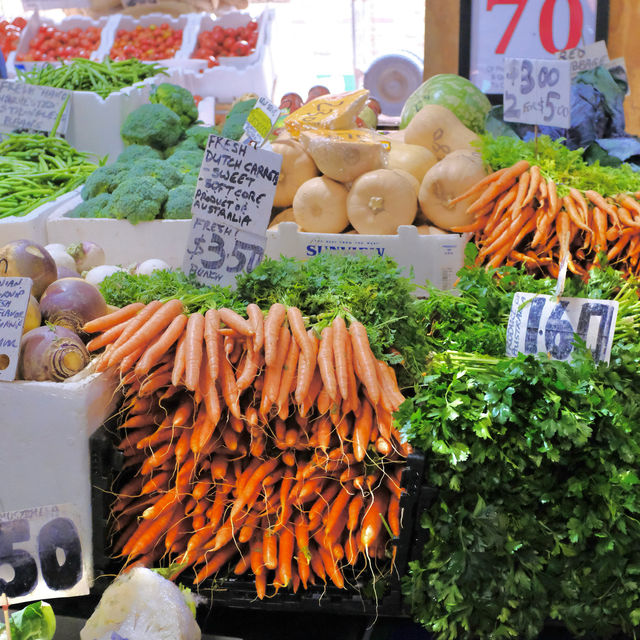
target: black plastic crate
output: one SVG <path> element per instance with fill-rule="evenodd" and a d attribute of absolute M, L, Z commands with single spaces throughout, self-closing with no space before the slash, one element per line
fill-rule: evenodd
<path fill-rule="evenodd" d="M 280 590 L 277 595 L 260 600 L 256 597 L 254 581 L 244 576 L 231 576 L 221 581 L 207 582 L 200 586 L 199 591 L 206 596 L 211 596 L 212 607 L 221 607 L 276 611 L 284 610 L 319 611 L 336 614 L 357 615 L 401 616 L 406 615 L 400 588 L 401 577 L 406 573 L 409 560 L 413 560 L 420 511 L 423 507 L 422 492 L 424 469 L 424 456 L 420 453 L 409 454 L 401 480 L 404 491 L 400 501 L 401 511 L 401 532 L 399 537 L 392 539 L 391 544 L 396 547 L 395 567 L 392 574 L 388 577 L 383 595 L 378 599 L 363 597 L 357 588 L 338 589 L 334 585 L 310 586 L 308 590 L 301 589 L 295 594 L 288 590 Z M 128 474 L 123 469 L 123 456 L 115 446 L 114 425 L 107 423 L 95 432 L 90 439 L 94 565 L 96 577 L 117 574 L 122 565 L 110 557 L 109 520 L 110 508 L 115 490 L 128 479 Z M 100 591 L 108 585 L 109 579 L 97 579 L 95 588 Z M 358 587 L 365 586 L 371 575 L 364 573 Z"/>

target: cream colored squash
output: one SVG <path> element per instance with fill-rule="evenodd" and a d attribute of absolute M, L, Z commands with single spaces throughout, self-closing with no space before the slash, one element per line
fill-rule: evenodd
<path fill-rule="evenodd" d="M 387 157 L 387 168 L 392 169 L 401 169 L 411 174 L 420 182 L 428 170 L 438 161 L 436 157 L 430 150 L 425 147 L 420 145 L 392 142 Z"/>
<path fill-rule="evenodd" d="M 477 135 L 469 129 L 447 108 L 437 104 L 428 104 L 423 107 L 413 118 L 405 130 L 405 143 L 420 145 L 430 150 L 439 161 L 454 150 L 473 150 L 471 143 L 479 139 Z"/>
<path fill-rule="evenodd" d="M 380 169 L 361 175 L 353 184 L 347 199 L 347 209 L 349 221 L 360 234 L 379 235 L 390 235 L 396 233 L 399 225 L 411 225 L 415 218 L 417 207 L 415 188 L 409 180 L 397 172 L 389 169 Z"/>
<path fill-rule="evenodd" d="M 294 196 L 300 185 L 318 175 L 318 171 L 313 160 L 300 143 L 290 139 L 276 140 L 272 145 L 273 151 L 282 155 L 282 164 L 274 198 L 273 207 L 288 207 L 292 205 Z"/>
<path fill-rule="evenodd" d="M 402 169 L 390 169 L 397 173 L 409 181 L 412 185 L 416 194 L 416 198 L 418 197 L 420 188 L 421 182 L 416 179 L 414 175 Z"/>
<path fill-rule="evenodd" d="M 320 176 L 307 181 L 297 190 L 293 203 L 293 209 L 294 221 L 298 224 L 302 231 L 326 233 L 340 233 L 348 226 L 349 222 L 347 215 L 347 200 L 348 192 L 345 186 L 324 176 Z"/>
<path fill-rule="evenodd" d="M 293 213 L 293 208 L 289 207 L 275 215 L 270 222 L 268 228 L 271 229 L 276 229 L 280 222 L 296 222 Z"/>
<path fill-rule="evenodd" d="M 485 177 L 486 173 L 483 166 L 481 154 L 477 152 L 465 150 L 458 150 L 448 155 L 428 171 L 422 182 L 419 195 L 420 208 L 424 217 L 434 225 L 446 230 L 459 226 L 470 224 L 474 220 L 474 216 L 466 213 L 467 208 L 474 202 L 474 195 L 454 205 L 450 205 L 449 202 Z"/>
<path fill-rule="evenodd" d="M 441 229 L 435 226 L 426 224 L 417 226 L 417 230 L 420 235 L 446 235 L 450 233 Z"/>
<path fill-rule="evenodd" d="M 371 136 L 352 139 L 341 138 L 337 135 L 333 136 L 320 135 L 312 132 L 303 132 L 300 137 L 301 142 L 314 161 L 321 173 L 334 180 L 344 183 L 348 183 L 353 181 L 362 174 L 385 166 L 385 157 L 387 152 L 382 142 Z"/>

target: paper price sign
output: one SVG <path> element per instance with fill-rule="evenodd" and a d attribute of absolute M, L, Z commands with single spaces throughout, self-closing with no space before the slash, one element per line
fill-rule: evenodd
<path fill-rule="evenodd" d="M 11 381 L 15 379 L 18 365 L 21 338 L 33 280 L 29 278 L 22 278 L 3 276 L 6 266 L 4 257 L 0 262 L 0 381 Z"/>
<path fill-rule="evenodd" d="M 19 511 L 0 513 L 0 592 L 6 592 L 11 604 L 35 600 L 85 595 L 89 593 L 89 580 L 87 564 L 84 554 L 91 552 L 82 548 L 78 525 L 79 517 L 72 505 L 67 504 L 32 508 Z"/>
<path fill-rule="evenodd" d="M 504 69 L 504 121 L 566 128 L 570 127 L 570 89 L 571 85 L 570 62 L 562 60 L 539 60 L 523 58 L 505 58 Z"/>
<path fill-rule="evenodd" d="M 555 54 L 557 59 L 568 61 L 570 62 L 570 73 L 572 79 L 582 71 L 594 69 L 599 66 L 607 66 L 609 62 L 609 57 L 607 47 L 605 42 L 601 40 L 584 47 L 579 47 L 567 50 L 560 51 Z"/>
<path fill-rule="evenodd" d="M 272 129 L 279 117 L 281 112 L 279 108 L 277 107 L 266 98 L 260 97 L 257 101 L 255 106 L 249 113 L 247 120 L 243 126 L 246 135 L 240 140 L 244 142 L 247 139 L 255 142 L 257 146 L 261 146 L 267 138 Z"/>
<path fill-rule="evenodd" d="M 570 361 L 576 344 L 575 336 L 582 339 L 591 351 L 595 360 L 609 362 L 618 307 L 617 301 L 576 298 L 557 298 L 552 296 L 518 292 L 514 296 L 507 329 L 506 352 L 508 356 L 512 357 L 519 353 L 530 354 L 547 353 L 555 360 Z"/>
<path fill-rule="evenodd" d="M 242 143 L 212 135 L 209 140 L 201 168 L 192 207 L 192 226 L 183 262 L 183 271 L 204 284 L 234 285 L 237 274 L 243 271 L 250 272 L 263 259 L 266 242 L 266 229 L 270 218 L 272 205 L 282 160 L 282 156 L 273 152 L 254 148 Z"/>
<path fill-rule="evenodd" d="M 0 133 L 9 133 L 23 130 L 48 134 L 53 130 L 59 113 L 67 98 L 72 93 L 68 90 L 9 81 L 0 81 Z M 57 128 L 56 134 L 63 135 L 67 132 L 70 112 L 70 105 L 68 102 Z"/>

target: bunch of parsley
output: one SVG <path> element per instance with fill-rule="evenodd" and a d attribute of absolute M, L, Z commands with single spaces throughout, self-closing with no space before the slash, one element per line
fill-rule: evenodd
<path fill-rule="evenodd" d="M 640 623 L 640 392 L 637 283 L 625 283 L 613 269 L 593 270 L 589 283 L 568 280 L 565 295 L 619 299 L 620 311 L 610 365 L 594 363 L 584 345 L 577 345 L 571 364 L 533 356 L 504 357 L 506 323 L 513 295 L 518 290 L 553 294 L 555 280 L 534 280 L 517 268 L 504 268 L 495 273 L 466 267 L 460 274 L 459 295 L 433 290 L 421 305 L 433 351 L 424 381 L 395 417 L 412 444 L 425 452 L 427 463 L 426 482 L 438 490 L 438 498 L 422 517 L 421 524 L 430 534 L 420 560 L 411 563 L 403 588 L 416 618 L 440 639 L 466 638 L 535 637 L 548 619 L 560 619 L 575 635 L 629 632 Z"/>

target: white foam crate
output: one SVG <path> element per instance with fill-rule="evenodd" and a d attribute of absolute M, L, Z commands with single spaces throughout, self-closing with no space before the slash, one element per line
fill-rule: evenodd
<path fill-rule="evenodd" d="M 0 485 L 6 490 L 0 491 L 0 512 L 69 503 L 75 506 L 81 520 L 79 528 L 82 549 L 92 550 L 91 487 L 89 437 L 111 414 L 115 408 L 117 380 L 111 373 L 93 373 L 91 364 L 86 370 L 62 383 L 26 381 L 0 382 L 0 423 L 3 443 L 0 458 Z M 85 557 L 89 562 L 92 576 L 92 553 L 87 553 Z"/>
<path fill-rule="evenodd" d="M 66 245 L 82 241 L 95 241 L 104 249 L 106 263 L 125 266 L 152 258 L 162 259 L 172 267 L 181 267 L 191 227 L 191 220 L 156 220 L 133 225 L 125 220 L 99 218 L 95 219 L 83 219 L 65 217 L 65 214 L 73 210 L 81 201 L 80 195 L 75 193 L 75 197 L 66 201 L 49 216 L 46 222 L 48 243 L 61 243 Z"/>
<path fill-rule="evenodd" d="M 60 30 L 67 31 L 76 27 L 83 29 L 93 26 L 101 28 L 101 41 L 97 49 L 90 54 L 90 60 L 102 60 L 109 52 L 105 48 L 108 41 L 112 39 L 113 28 L 116 21 L 113 16 L 105 16 L 94 20 L 86 16 L 76 15 L 67 17 L 60 21 L 57 21 L 40 16 L 36 11 L 31 17 L 22 32 L 15 54 L 14 66 L 28 71 L 34 67 L 49 64 L 59 66 L 60 62 L 21 61 L 17 59 L 28 52 L 30 42 L 37 34 L 38 30 L 41 25 L 53 26 Z"/>
<path fill-rule="evenodd" d="M 28 239 L 43 245 L 47 244 L 46 220 L 50 214 L 76 195 L 77 191 L 72 191 L 61 196 L 52 202 L 46 203 L 24 216 L 11 216 L 4 218 L 0 218 L 0 246 L 19 239 Z"/>
<path fill-rule="evenodd" d="M 453 288 L 457 272 L 464 266 L 464 248 L 468 238 L 457 234 L 427 235 L 420 235 L 414 225 L 399 226 L 397 235 L 328 234 L 301 232 L 297 224 L 290 222 L 282 222 L 274 229 L 267 230 L 266 256 L 277 259 L 281 256 L 305 259 L 327 252 L 337 255 L 347 254 L 377 256 L 387 256 L 393 258 L 403 270 L 407 278 L 413 273 L 412 279 L 418 285 L 423 285 L 428 281 L 436 287 L 444 290 Z"/>
<path fill-rule="evenodd" d="M 126 118 L 132 111 L 147 103 L 153 85 L 165 82 L 177 82 L 180 74 L 175 70 L 168 70 L 166 75 L 160 75 L 149 78 L 131 87 L 127 87 L 104 98 L 93 92 L 85 91 L 74 91 L 72 95 L 70 117 L 66 137 L 69 143 L 79 150 L 91 153 L 98 157 L 109 156 L 108 163 L 113 162 L 118 154 L 123 151 L 125 146 L 120 136 L 120 129 Z"/>
<path fill-rule="evenodd" d="M 264 9 L 257 17 L 246 12 L 234 11 L 224 14 L 220 17 L 214 18 L 208 14 L 202 14 L 193 41 L 193 45 L 182 65 L 183 70 L 194 70 L 207 69 L 207 61 L 191 57 L 197 46 L 198 38 L 201 33 L 212 30 L 216 25 L 225 28 L 233 28 L 244 27 L 254 18 L 258 23 L 258 38 L 254 52 L 247 56 L 236 57 L 218 56 L 221 68 L 228 66 L 240 69 L 249 67 L 259 62 L 263 51 L 270 44 L 271 32 L 271 26 L 274 14 L 273 9 Z"/>
<path fill-rule="evenodd" d="M 155 12 L 137 18 L 123 14 L 115 14 L 110 17 L 113 21 L 112 26 L 105 38 L 103 55 L 108 56 L 114 43 L 117 32 L 122 29 L 129 31 L 134 29 L 138 26 L 147 27 L 154 24 L 159 25 L 166 22 L 173 30 L 181 29 L 183 33 L 182 44 L 173 58 L 153 61 L 170 68 L 176 67 L 181 68 L 183 63 L 189 56 L 195 45 L 195 38 L 202 15 L 196 13 L 184 14 L 178 17 Z"/>

